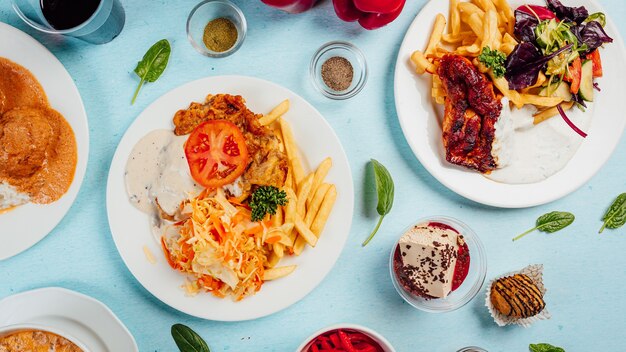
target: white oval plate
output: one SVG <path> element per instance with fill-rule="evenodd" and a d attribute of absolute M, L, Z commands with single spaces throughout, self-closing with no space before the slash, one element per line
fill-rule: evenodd
<path fill-rule="evenodd" d="M 0 326 L 34 324 L 55 328 L 60 331 L 66 332 L 87 346 L 90 352 L 137 352 L 138 348 L 133 337 L 124 325 L 107 306 L 93 298 L 77 292 L 57 287 L 47 287 L 24 292 L 9 296 L 0 300 Z"/>
<path fill-rule="evenodd" d="M 618 144 L 626 123 L 622 113 L 623 94 L 626 89 L 626 72 L 623 68 L 626 56 L 620 33 L 609 18 L 607 22 L 606 31 L 614 40 L 601 51 L 604 76 L 598 80 L 602 91 L 596 95 L 592 125 L 587 137 L 565 168 L 545 180 L 535 183 L 514 185 L 495 182 L 474 171 L 455 166 L 446 162 L 442 141 L 440 122 L 443 116 L 439 116 L 430 95 L 430 78 L 416 74 L 409 58 L 413 51 L 425 49 L 437 13 L 441 13 L 448 17 L 449 9 L 449 1 L 441 0 L 432 0 L 424 6 L 407 31 L 399 52 L 396 65 L 394 86 L 396 110 L 405 137 L 413 152 L 422 164 L 437 180 L 456 193 L 474 201 L 491 206 L 507 208 L 522 208 L 548 203 L 564 196 L 576 190 L 589 180 L 606 162 Z M 594 0 L 574 0 L 566 5 L 575 6 L 583 5 L 592 13 L 603 10 Z M 524 2 L 516 0 L 510 2 L 515 8 Z M 534 0 L 527 3 L 545 5 L 544 1 Z"/>
<path fill-rule="evenodd" d="M 31 247 L 45 237 L 61 221 L 72 205 L 79 191 L 86 169 L 89 150 L 89 135 L 87 118 L 81 97 L 70 75 L 54 55 L 32 37 L 15 28 L 0 22 L 0 57 L 5 57 L 23 66 L 32 72 L 44 89 L 51 106 L 62 114 L 71 126 L 75 135 L 77 146 L 77 163 L 73 181 L 67 193 L 55 202 L 43 205 L 28 203 L 0 215 L 0 260 L 9 258 Z"/>
<path fill-rule="evenodd" d="M 272 314 L 297 302 L 314 289 L 330 271 L 340 254 L 349 234 L 353 212 L 354 195 L 350 167 L 344 151 L 335 133 L 318 111 L 302 98 L 289 90 L 276 84 L 256 78 L 237 76 L 221 76 L 205 78 L 188 83 L 173 90 L 159 98 L 142 112 L 126 132 L 117 149 L 110 169 L 107 188 L 107 207 L 109 223 L 114 241 L 126 265 L 138 281 L 157 298 L 172 307 L 188 314 L 206 319 L 224 321 L 237 321 L 253 319 Z M 326 157 L 331 157 L 334 162 L 326 180 L 336 185 L 338 196 L 332 213 L 316 247 L 306 249 L 300 257 L 284 259 L 281 264 L 294 264 L 299 265 L 294 273 L 282 279 L 266 283 L 258 293 L 239 302 L 233 302 L 230 298 L 220 299 L 208 293 L 202 293 L 193 297 L 186 296 L 181 286 L 184 282 L 184 275 L 170 268 L 163 256 L 161 247 L 151 232 L 148 215 L 139 211 L 129 202 L 125 187 L 124 176 L 126 162 L 133 147 L 143 136 L 155 129 L 173 129 L 172 118 L 177 110 L 187 108 L 192 101 L 203 101 L 208 93 L 225 93 L 242 95 L 253 112 L 268 112 L 276 105 L 285 99 L 290 99 L 291 108 L 284 118 L 291 123 L 296 142 L 302 152 L 305 171 L 315 167 Z M 143 251 L 145 245 L 158 259 L 157 264 L 151 264 L 146 258 Z"/>

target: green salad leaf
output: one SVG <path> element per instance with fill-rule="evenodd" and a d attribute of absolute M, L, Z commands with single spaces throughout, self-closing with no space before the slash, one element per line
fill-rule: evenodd
<path fill-rule="evenodd" d="M 187 326 L 182 324 L 174 324 L 171 328 L 171 333 L 174 340 L 177 346 L 181 352 L 211 352 L 206 342 L 193 330 Z"/>
<path fill-rule="evenodd" d="M 543 232 L 550 233 L 556 232 L 568 226 L 575 221 L 575 217 L 573 214 L 568 212 L 553 211 L 540 216 L 536 221 L 536 226 L 533 228 L 513 238 L 513 242 L 523 237 L 534 230 L 538 230 Z"/>
<path fill-rule="evenodd" d="M 606 18 L 605 14 L 601 12 L 597 12 L 590 15 L 582 22 L 584 23 L 588 23 L 592 21 L 596 21 L 599 22 L 602 27 L 605 27 L 606 25 Z"/>
<path fill-rule="evenodd" d="M 564 348 L 554 346 L 546 343 L 540 343 L 538 344 L 530 344 L 529 347 L 529 351 L 532 352 L 565 352 Z"/>
<path fill-rule="evenodd" d="M 145 82 L 155 82 L 161 75 L 164 71 L 168 63 L 171 51 L 171 47 L 169 41 L 165 39 L 163 39 L 152 45 L 152 46 L 144 55 L 141 61 L 139 61 L 134 71 L 141 79 L 132 99 L 131 103 L 133 105 L 141 88 Z"/>
<path fill-rule="evenodd" d="M 367 239 L 363 242 L 362 246 L 366 246 L 372 239 L 378 230 L 384 218 L 390 211 L 393 205 L 394 197 L 394 182 L 388 170 L 379 162 L 371 158 L 371 163 L 373 167 L 374 171 L 377 194 L 378 199 L 377 210 L 379 217 L 377 225 Z"/>
<path fill-rule="evenodd" d="M 261 186 L 253 192 L 249 205 L 251 209 L 252 216 L 252 221 L 262 221 L 266 214 L 274 215 L 276 213 L 278 205 L 283 206 L 287 204 L 287 197 L 286 192 L 273 186 Z"/>
<path fill-rule="evenodd" d="M 602 219 L 603 220 L 603 224 L 598 233 L 602 233 L 605 228 L 616 229 L 622 226 L 626 223 L 626 193 L 621 193 L 615 200 L 606 213 Z"/>
<path fill-rule="evenodd" d="M 492 50 L 487 46 L 482 48 L 481 54 L 479 55 L 478 60 L 484 64 L 487 67 L 492 69 L 495 77 L 503 77 L 506 72 L 505 64 L 506 58 L 505 54 L 496 49 Z"/>

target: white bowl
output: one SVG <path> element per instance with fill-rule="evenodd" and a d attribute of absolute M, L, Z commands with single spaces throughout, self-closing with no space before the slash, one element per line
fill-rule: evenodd
<path fill-rule="evenodd" d="M 360 325 L 352 324 L 342 323 L 327 327 L 317 331 L 307 338 L 296 350 L 296 352 L 307 352 L 308 347 L 312 343 L 314 339 L 321 335 L 330 331 L 341 329 L 347 329 L 354 330 L 358 331 L 367 335 L 371 338 L 381 346 L 384 352 L 396 352 L 395 348 L 391 344 L 391 343 L 378 333 L 370 329 Z"/>
<path fill-rule="evenodd" d="M 0 338 L 8 336 L 18 332 L 25 331 L 31 331 L 35 330 L 49 332 L 64 338 L 75 344 L 78 347 L 84 352 L 91 352 L 81 341 L 64 331 L 55 327 L 53 327 L 37 324 L 15 324 L 2 327 L 0 327 Z"/>

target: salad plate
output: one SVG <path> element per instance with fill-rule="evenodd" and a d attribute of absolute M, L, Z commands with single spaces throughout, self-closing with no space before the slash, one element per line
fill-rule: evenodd
<path fill-rule="evenodd" d="M 83 343 L 90 352 L 137 352 L 138 348 L 133 337 L 124 325 L 109 308 L 99 301 L 83 294 L 60 287 L 47 287 L 19 293 L 0 300 L 0 326 L 23 326 L 38 325 L 53 328 L 71 335 Z"/>
<path fill-rule="evenodd" d="M 614 41 L 601 49 L 604 76 L 597 80 L 602 90 L 595 95 L 592 109 L 586 112 L 591 114 L 591 126 L 580 146 L 564 168 L 539 182 L 510 184 L 495 181 L 476 172 L 447 163 L 442 141 L 441 120 L 443 116 L 443 109 L 436 105 L 431 96 L 431 78 L 415 74 L 415 67 L 410 60 L 412 52 L 425 48 L 438 12 L 447 17 L 449 12 L 449 1 L 434 0 L 427 3 L 416 17 L 407 31 L 397 57 L 394 82 L 395 103 L 398 116 L 405 138 L 419 161 L 434 178 L 459 195 L 479 203 L 496 207 L 511 208 L 522 208 L 548 203 L 572 193 L 592 178 L 610 157 L 618 144 L 625 126 L 626 122 L 618 112 L 622 110 L 623 92 L 626 88 L 626 73 L 622 68 L 626 55 L 623 42 L 617 29 L 608 15 L 605 30 Z M 590 13 L 603 12 L 602 8 L 593 0 L 563 1 L 567 6 L 585 6 Z M 513 10 L 524 3 L 519 1 L 509 1 Z M 545 5 L 545 1 L 529 1 L 530 4 Z M 556 117 L 551 123 L 561 123 L 565 126 L 565 122 Z"/>
<path fill-rule="evenodd" d="M 342 146 L 331 127 L 317 110 L 302 98 L 289 90 L 276 84 L 256 78 L 240 76 L 220 76 L 200 79 L 175 88 L 158 99 L 142 112 L 128 129 L 118 147 L 110 168 L 107 189 L 107 212 L 112 235 L 119 252 L 127 267 L 139 282 L 156 297 L 170 306 L 188 314 L 206 319 L 222 321 L 237 321 L 253 319 L 268 315 L 286 308 L 302 299 L 318 285 L 330 271 L 340 254 L 349 234 L 353 213 L 354 196 L 350 167 Z M 190 101 L 202 101 L 206 95 L 221 93 L 242 96 L 251 110 L 257 113 L 267 113 L 280 102 L 286 99 L 290 101 L 291 108 L 283 117 L 292 127 L 295 143 L 301 151 L 304 170 L 311 170 L 327 157 L 332 158 L 333 164 L 327 177 L 328 182 L 336 185 L 337 195 L 336 202 L 317 245 L 304 251 L 297 257 L 285 256 L 280 265 L 297 265 L 297 269 L 290 275 L 275 281 L 266 282 L 259 292 L 238 302 L 228 298 L 219 298 L 204 292 L 191 296 L 181 287 L 185 282 L 185 276 L 169 267 L 159 239 L 153 235 L 149 217 L 133 206 L 128 197 L 124 180 L 127 161 L 134 147 L 141 138 L 150 132 L 159 129 L 172 129 L 172 117 L 178 110 L 187 108 Z"/>
<path fill-rule="evenodd" d="M 51 106 L 63 115 L 74 131 L 77 149 L 77 160 L 75 172 L 71 185 L 66 193 L 58 200 L 49 204 L 41 204 L 27 203 L 5 213 L 0 213 L 0 239 L 3 243 L 0 247 L 0 260 L 6 259 L 24 251 L 38 242 L 54 229 L 69 210 L 79 191 L 86 169 L 89 150 L 89 134 L 87 117 L 81 97 L 70 75 L 54 55 L 37 41 L 20 30 L 0 22 L 0 56 L 8 59 L 30 70 L 40 83 L 45 91 Z"/>

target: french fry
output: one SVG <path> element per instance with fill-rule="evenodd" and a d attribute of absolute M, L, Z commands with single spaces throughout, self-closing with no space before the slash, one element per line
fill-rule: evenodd
<path fill-rule="evenodd" d="M 446 21 L 445 17 L 441 14 L 437 14 L 431 35 L 427 46 L 424 52 L 425 55 L 429 55 L 432 54 L 441 41 L 441 38 L 446 25 Z"/>
<path fill-rule="evenodd" d="M 435 72 L 436 69 L 433 63 L 431 63 L 421 51 L 415 51 L 411 56 L 411 60 L 416 67 L 416 71 L 418 74 L 422 74 L 426 72 L 426 71 L 431 72 Z"/>
<path fill-rule="evenodd" d="M 336 200 L 337 194 L 335 186 L 331 185 L 325 196 L 323 201 L 313 222 L 311 226 L 311 230 L 316 236 L 320 236 L 324 228 L 328 218 Z"/>
<path fill-rule="evenodd" d="M 501 43 L 499 50 L 505 54 L 507 56 L 511 54 L 515 48 L 516 45 L 515 44 L 507 43 L 503 43 L 502 45 Z"/>
<path fill-rule="evenodd" d="M 507 24 L 507 32 L 509 35 L 513 35 L 514 31 L 515 20 L 515 16 L 513 10 L 509 5 L 507 0 L 493 0 L 497 12 L 502 14 L 506 18 Z"/>
<path fill-rule="evenodd" d="M 287 99 L 286 99 L 278 105 L 266 115 L 260 118 L 259 121 L 261 125 L 265 126 L 269 125 L 275 121 L 289 110 L 290 104 L 289 100 Z"/>
<path fill-rule="evenodd" d="M 309 195 L 313 183 L 314 175 L 315 174 L 311 173 L 302 181 L 298 188 L 297 200 L 296 205 L 296 212 L 298 216 L 303 217 L 305 216 L 306 206 L 306 201 Z"/>
<path fill-rule="evenodd" d="M 328 157 L 322 161 L 316 170 L 311 189 L 306 200 L 306 205 L 308 207 L 316 192 L 318 188 L 322 183 L 326 177 L 329 171 L 332 166 L 332 158 Z"/>
<path fill-rule="evenodd" d="M 297 229 L 299 234 L 309 245 L 313 247 L 317 244 L 318 236 L 310 229 L 306 225 L 303 220 L 298 216 L 297 216 L 295 224 L 295 228 Z"/>
<path fill-rule="evenodd" d="M 294 223 L 296 218 L 297 210 L 297 198 L 293 189 L 284 186 L 284 190 L 287 196 L 287 203 L 284 207 L 285 212 L 284 219 L 285 223 Z"/>
<path fill-rule="evenodd" d="M 278 206 L 276 210 L 276 213 L 271 217 L 272 223 L 273 226 L 277 227 L 283 224 L 284 220 L 283 213 L 283 208 L 280 206 Z"/>
<path fill-rule="evenodd" d="M 442 41 L 443 41 L 450 44 L 456 44 L 461 43 L 464 39 L 469 38 L 473 41 L 475 40 L 475 36 L 474 32 L 470 31 L 463 31 L 465 32 L 460 32 L 456 34 L 452 34 L 448 33 L 442 35 Z"/>
<path fill-rule="evenodd" d="M 288 266 L 276 267 L 264 270 L 263 280 L 265 281 L 269 281 L 274 280 L 290 275 L 297 267 L 296 265 L 292 265 Z"/>
<path fill-rule="evenodd" d="M 304 172 L 301 160 L 295 142 L 293 134 L 288 122 L 281 118 L 279 118 L 279 122 L 281 127 L 282 132 L 288 159 L 290 164 L 293 171 L 294 185 L 298 186 L 304 177 Z"/>
<path fill-rule="evenodd" d="M 284 248 L 283 244 L 279 243 L 274 243 L 272 246 L 274 253 L 280 258 L 282 258 L 284 255 Z"/>
<path fill-rule="evenodd" d="M 449 7 L 449 16 L 450 20 L 449 27 L 448 31 L 453 35 L 455 35 L 459 34 L 460 30 L 460 15 L 458 6 L 460 1 L 461 0 L 450 0 Z"/>
<path fill-rule="evenodd" d="M 269 259 L 268 257 L 268 262 L 266 263 L 266 267 L 268 268 L 272 268 L 276 266 L 280 260 L 281 258 L 274 252 L 273 251 L 270 255 Z"/>
<path fill-rule="evenodd" d="M 293 180 L 293 176 L 292 172 L 290 168 L 289 169 L 288 167 L 287 174 L 284 186 L 286 188 L 291 188 L 293 191 L 294 187 Z"/>
<path fill-rule="evenodd" d="M 559 112 L 556 106 L 555 106 L 542 111 L 537 113 L 533 115 L 534 119 L 533 124 L 536 125 L 553 117 L 559 114 Z M 567 102 L 560 104 L 563 110 L 568 110 L 575 104 L 572 102 Z"/>
<path fill-rule="evenodd" d="M 477 37 L 482 40 L 484 22 L 483 24 L 482 16 L 477 13 L 473 13 L 469 14 L 466 12 L 461 12 L 461 18 L 462 22 L 467 24 Z"/>
<path fill-rule="evenodd" d="M 318 212 L 322 202 L 324 199 L 326 193 L 330 187 L 330 184 L 325 183 L 321 185 L 316 191 L 314 196 L 307 210 L 306 215 L 304 219 L 305 224 L 310 227 Z"/>
<path fill-rule="evenodd" d="M 293 247 L 293 251 L 296 256 L 299 256 L 302 252 L 306 246 L 307 242 L 306 241 L 302 236 L 298 236 L 295 242 Z"/>
<path fill-rule="evenodd" d="M 474 3 L 481 9 L 486 12 L 491 10 L 495 12 L 496 11 L 496 7 L 494 5 L 491 0 L 470 0 Z"/>
<path fill-rule="evenodd" d="M 536 106 L 549 107 L 553 107 L 557 105 L 563 101 L 563 98 L 559 97 L 543 97 L 538 95 L 530 94 L 520 94 L 520 101 L 523 105 L 527 104 L 531 104 Z"/>
<path fill-rule="evenodd" d="M 466 17 L 468 17 L 472 14 L 477 13 L 480 17 L 484 17 L 485 11 L 475 4 L 474 3 L 466 2 L 461 2 L 463 3 L 459 3 L 458 8 L 462 15 L 465 14 Z"/>

